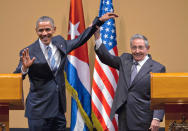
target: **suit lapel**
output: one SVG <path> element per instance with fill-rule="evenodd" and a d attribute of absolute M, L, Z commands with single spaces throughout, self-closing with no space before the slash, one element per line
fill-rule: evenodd
<path fill-rule="evenodd" d="M 33 53 L 36 58 L 37 58 L 37 62 L 38 60 L 39 62 L 48 64 L 46 59 L 43 53 L 39 43 L 39 41 L 38 39 L 35 43 L 35 47 L 33 49 Z"/>
<path fill-rule="evenodd" d="M 56 46 L 61 53 L 66 54 L 66 44 L 65 46 L 64 42 L 58 41 L 56 39 L 52 39 L 52 44 Z"/>
<path fill-rule="evenodd" d="M 131 87 L 132 87 L 139 81 L 147 74 L 150 72 L 151 72 L 152 60 L 150 57 L 144 64 L 141 68 L 139 72 L 133 81 Z"/>
<path fill-rule="evenodd" d="M 126 83 L 127 83 L 127 87 L 130 87 L 130 82 L 131 76 L 130 78 L 131 74 L 131 69 L 133 62 L 132 61 L 134 60 L 131 59 L 126 61 L 123 60 L 122 64 L 123 62 L 123 69 L 125 77 Z"/>

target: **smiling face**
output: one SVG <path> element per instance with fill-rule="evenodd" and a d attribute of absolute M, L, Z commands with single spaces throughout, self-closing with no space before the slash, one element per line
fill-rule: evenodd
<path fill-rule="evenodd" d="M 38 36 L 42 42 L 43 44 L 48 45 L 50 44 L 48 43 L 50 43 L 54 33 L 55 33 L 56 29 L 57 28 L 53 27 L 49 21 L 41 21 L 43 22 L 39 22 L 37 28 L 36 27 L 36 32 Z"/>
<path fill-rule="evenodd" d="M 143 60 L 147 54 L 148 54 L 149 50 L 150 47 L 148 46 L 147 48 L 143 39 L 137 38 L 138 39 L 134 39 L 132 42 L 131 46 L 131 50 L 134 60 L 139 61 Z"/>

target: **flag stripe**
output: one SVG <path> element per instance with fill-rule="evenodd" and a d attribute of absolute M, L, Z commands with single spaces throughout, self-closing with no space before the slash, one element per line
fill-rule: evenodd
<path fill-rule="evenodd" d="M 113 75 L 115 79 L 115 83 L 119 82 L 118 81 L 118 77 L 119 77 L 117 70 L 113 69 L 115 68 L 110 67 L 109 68 Z M 116 83 L 116 85 L 117 85 L 117 84 Z"/>
<path fill-rule="evenodd" d="M 76 124 L 74 127 L 75 127 L 74 130 L 75 131 L 80 131 L 80 129 L 86 130 L 86 128 L 84 124 L 84 120 L 83 122 L 82 117 L 80 112 L 78 109 L 77 113 L 76 117 L 77 115 Z"/>
<path fill-rule="evenodd" d="M 96 56 L 96 60 L 95 61 L 99 63 L 99 65 L 104 72 L 106 76 L 112 85 L 113 87 L 114 88 L 115 87 L 116 89 L 116 80 L 113 74 L 110 69 L 110 67 L 104 64 L 99 60 L 98 56 Z M 113 88 L 114 91 L 113 93 L 115 93 L 115 88 L 114 90 Z M 106 88 L 108 88 L 107 86 Z"/>
<path fill-rule="evenodd" d="M 114 90 L 110 82 L 109 81 L 109 80 L 105 74 L 104 71 L 99 64 L 98 61 L 95 61 L 95 69 L 98 73 L 105 86 L 107 87 L 107 89 L 109 92 L 113 100 L 114 96 Z"/>
<path fill-rule="evenodd" d="M 113 100 L 110 94 L 107 89 L 108 88 L 104 88 L 105 86 L 103 82 L 100 78 L 99 74 L 95 71 L 95 67 L 94 70 L 94 74 L 93 81 L 94 79 L 93 84 L 94 82 L 95 80 L 95 82 L 102 92 L 103 93 L 106 100 L 109 104 L 112 103 Z"/>
<path fill-rule="evenodd" d="M 74 87 L 74 88 L 78 93 L 78 97 L 81 102 L 83 107 L 87 113 L 87 114 L 91 114 L 90 99 L 91 98 L 90 94 L 86 89 L 80 80 L 80 78 L 78 76 L 77 72 L 78 70 L 72 65 L 70 61 L 67 61 L 67 68 L 66 70 L 68 71 L 67 75 L 67 79 L 72 87 Z M 81 90 L 82 94 L 80 92 Z M 84 97 L 82 96 L 83 94 L 84 96 Z M 83 99 L 86 98 L 88 99 Z"/>
<path fill-rule="evenodd" d="M 100 101 L 101 101 L 102 104 L 103 102 L 103 106 L 108 116 L 110 117 L 110 113 L 111 109 L 105 98 L 103 94 L 95 82 L 94 80 L 93 83 L 94 81 L 93 86 L 95 86 L 95 88 L 93 88 L 93 90 L 97 96 Z M 117 123 L 114 117 L 113 121 L 112 121 L 115 127 L 116 129 L 117 127 Z"/>
<path fill-rule="evenodd" d="M 70 117 L 74 116 L 76 117 L 73 119 L 71 118 L 71 125 L 70 126 L 71 130 L 70 128 L 71 131 L 74 130 L 76 124 L 77 118 L 77 112 L 78 110 L 76 101 L 72 98 L 71 99 L 71 115 L 72 116 Z"/>
<path fill-rule="evenodd" d="M 107 127 L 104 121 L 104 119 L 100 112 L 99 112 L 97 107 L 95 105 L 97 104 L 92 103 L 92 109 L 95 114 L 99 120 L 103 128 L 103 129 L 107 129 Z M 93 102 L 93 101 L 92 100 L 92 102 Z"/>
<path fill-rule="evenodd" d="M 115 129 L 110 119 L 104 110 L 104 108 L 101 102 L 97 97 L 95 93 L 92 93 L 93 97 L 94 98 L 96 103 L 95 103 L 91 106 L 95 107 L 97 107 L 93 109 L 95 113 L 100 119 L 99 120 L 103 128 L 103 130 L 106 130 L 104 131 L 111 129 L 112 131 L 116 130 Z"/>
<path fill-rule="evenodd" d="M 110 109 L 111 111 L 110 107 L 107 102 L 102 92 L 99 88 L 95 82 L 94 80 L 93 83 L 94 81 L 93 86 L 95 86 L 95 88 L 93 89 L 99 100 L 102 101 L 100 102 L 104 104 L 103 105 L 107 114 L 108 114 L 109 117 L 110 115 Z M 98 94 L 96 94 L 96 93 L 97 93 Z"/>
<path fill-rule="evenodd" d="M 91 91 L 90 83 L 90 79 L 86 80 L 84 79 L 86 78 L 90 78 L 90 73 L 88 72 L 90 72 L 88 63 L 86 63 L 82 61 L 76 57 L 74 56 L 68 55 L 67 57 L 69 61 L 74 67 L 77 71 L 78 77 L 85 88 L 86 88 L 89 94 Z"/>

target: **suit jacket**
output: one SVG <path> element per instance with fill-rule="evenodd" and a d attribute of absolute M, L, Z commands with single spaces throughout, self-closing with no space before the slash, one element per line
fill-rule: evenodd
<path fill-rule="evenodd" d="M 77 48 L 85 43 L 94 33 L 97 29 L 96 30 L 96 25 L 99 26 L 103 24 L 97 17 L 93 22 L 93 25 L 85 30 L 79 37 L 73 40 L 66 40 L 62 37 L 60 36 L 56 36 L 52 38 L 52 44 L 56 46 L 59 51 L 61 55 L 61 62 L 56 73 L 56 75 L 53 74 L 41 49 L 39 44 L 39 40 L 35 41 L 34 43 L 27 47 L 25 47 L 29 49 L 29 54 L 31 58 L 36 57 L 35 61 L 34 62 L 29 68 L 28 73 L 30 84 L 30 90 L 26 100 L 26 109 L 25 116 L 31 119 L 46 118 L 48 118 L 53 117 L 57 115 L 58 111 L 61 111 L 62 113 L 66 112 L 66 96 L 65 89 L 64 68 L 67 54 L 73 50 L 73 49 Z M 19 64 L 14 73 L 21 73 L 22 62 L 20 60 Z M 23 50 L 20 51 L 20 57 L 22 54 Z M 23 75 L 23 80 L 25 77 L 25 75 Z"/>
<path fill-rule="evenodd" d="M 131 68 L 133 64 L 133 57 L 132 55 L 127 53 L 123 53 L 120 57 L 118 56 L 114 56 L 109 53 L 108 52 L 103 43 L 99 48 L 100 49 L 95 49 L 96 52 L 100 60 L 104 63 L 119 70 L 119 78 L 115 95 L 111 110 L 111 116 L 110 114 L 111 120 L 114 116 L 116 112 L 117 113 L 119 117 L 118 118 L 119 120 L 118 127 L 120 131 L 125 131 L 126 129 L 133 130 L 147 130 L 149 127 L 153 118 L 157 118 L 162 121 L 164 115 L 164 111 L 162 110 L 156 110 L 154 111 L 150 110 L 150 72 L 165 72 L 165 67 L 159 63 L 153 60 L 152 59 L 150 55 L 148 56 L 150 57 L 141 68 L 134 80 L 133 79 L 132 85 L 130 85 L 131 75 Z"/>

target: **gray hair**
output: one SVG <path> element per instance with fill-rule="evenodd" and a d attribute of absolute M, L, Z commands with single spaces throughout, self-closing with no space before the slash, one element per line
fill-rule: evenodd
<path fill-rule="evenodd" d="M 43 16 L 39 18 L 36 23 L 36 28 L 38 28 L 38 24 L 41 22 L 45 22 L 49 21 L 53 28 L 55 27 L 54 22 L 54 21 L 51 17 L 47 16 Z"/>
<path fill-rule="evenodd" d="M 130 46 L 132 46 L 132 44 L 133 40 L 138 39 L 143 39 L 146 47 L 146 49 L 149 45 L 148 39 L 143 35 L 139 34 L 136 34 L 132 36 L 130 40 Z"/>

